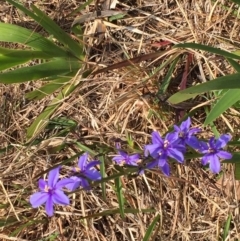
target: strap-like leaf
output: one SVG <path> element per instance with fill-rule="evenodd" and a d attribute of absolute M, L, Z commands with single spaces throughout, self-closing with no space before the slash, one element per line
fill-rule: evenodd
<path fill-rule="evenodd" d="M 210 123 L 220 116 L 221 114 L 233 105 L 238 101 L 240 100 L 240 90 L 236 89 L 232 89 L 234 90 L 228 90 L 218 101 L 211 110 L 206 119 L 204 123 L 206 125 Z"/>
<path fill-rule="evenodd" d="M 221 77 L 215 79 L 196 86 L 191 87 L 187 89 L 180 91 L 169 98 L 168 101 L 173 104 L 176 104 L 194 97 L 201 93 L 207 92 L 213 90 L 232 89 L 239 89 L 240 87 L 240 73 L 230 75 Z"/>
<path fill-rule="evenodd" d="M 47 54 L 52 57 L 70 57 L 70 54 L 65 51 L 61 48 L 59 47 L 49 40 L 45 38 L 41 35 L 39 34 L 22 27 L 17 26 L 12 24 L 2 23 L 0 21 L 0 41 L 16 43 L 20 43 L 33 48 L 37 50 L 41 50 L 46 54 Z"/>
<path fill-rule="evenodd" d="M 77 61 L 73 61 L 65 59 L 55 59 L 51 61 L 46 63 L 45 63 L 33 66 L 20 68 L 6 72 L 0 74 L 0 83 L 10 84 L 15 83 L 20 83 L 33 80 L 36 80 L 56 75 L 63 75 L 70 72 L 70 71 L 74 72 L 80 68 L 81 64 Z"/>

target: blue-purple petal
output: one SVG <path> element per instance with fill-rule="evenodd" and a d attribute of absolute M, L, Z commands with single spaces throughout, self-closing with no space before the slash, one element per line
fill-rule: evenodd
<path fill-rule="evenodd" d="M 231 135 L 227 134 L 224 134 L 220 136 L 217 140 L 215 145 L 217 149 L 219 149 L 225 147 L 227 144 L 231 139 Z"/>
<path fill-rule="evenodd" d="M 71 178 L 65 178 L 61 180 L 55 185 L 56 189 L 62 189 L 60 188 L 65 187 L 69 184 L 75 183 L 73 182 L 75 181 Z"/>
<path fill-rule="evenodd" d="M 45 192 L 39 192 L 32 194 L 30 197 L 30 203 L 34 209 L 35 208 L 36 208 L 40 206 L 46 202 L 49 196 L 49 193 Z"/>
<path fill-rule="evenodd" d="M 148 144 L 150 145 L 145 145 L 144 149 L 144 153 L 146 157 L 147 155 L 145 154 L 149 153 L 152 157 L 156 157 L 160 155 L 159 154 L 160 149 L 159 144 Z"/>
<path fill-rule="evenodd" d="M 54 187 L 58 180 L 59 176 L 60 166 L 59 166 L 55 168 L 50 171 L 48 175 L 48 186 L 52 188 Z"/>
<path fill-rule="evenodd" d="M 170 167 L 168 163 L 166 161 L 165 165 L 161 166 L 160 167 L 163 173 L 167 176 L 171 175 L 170 174 Z"/>
<path fill-rule="evenodd" d="M 79 167 L 81 171 L 85 170 L 86 164 L 87 166 L 88 153 L 85 153 L 79 157 L 78 163 L 78 167 Z"/>
<path fill-rule="evenodd" d="M 65 187 L 71 191 L 75 191 L 81 184 L 81 180 L 83 179 L 75 176 L 73 176 L 69 178 L 73 181 L 73 182 L 66 184 Z"/>
<path fill-rule="evenodd" d="M 189 116 L 186 120 L 181 123 L 180 128 L 182 131 L 186 131 L 190 128 L 191 122 L 191 120 Z"/>
<path fill-rule="evenodd" d="M 165 155 L 163 155 L 157 158 L 158 164 L 158 166 L 164 166 L 165 164 L 166 162 L 167 164 L 167 156 Z"/>
<path fill-rule="evenodd" d="M 99 172 L 96 170 L 86 170 L 84 173 L 85 176 L 89 179 L 94 181 L 99 180 L 101 179 L 101 175 L 100 172 Z"/>
<path fill-rule="evenodd" d="M 174 131 L 178 133 L 178 135 L 181 131 L 181 129 L 176 125 L 174 125 Z"/>
<path fill-rule="evenodd" d="M 204 165 L 204 166 L 208 164 L 211 159 L 211 156 L 213 155 L 207 155 L 209 154 L 205 155 L 204 155 L 201 160 L 202 165 Z"/>
<path fill-rule="evenodd" d="M 121 150 L 119 150 L 118 153 L 118 155 L 122 156 L 124 158 L 128 158 L 128 154 L 125 152 Z"/>
<path fill-rule="evenodd" d="M 166 136 L 165 141 L 166 139 L 169 143 L 173 143 L 178 140 L 179 136 L 178 138 L 178 133 L 174 132 L 170 133 L 169 132 Z"/>
<path fill-rule="evenodd" d="M 116 156 L 111 159 L 116 162 L 118 164 L 122 164 L 123 160 L 124 161 L 126 160 L 121 156 Z"/>
<path fill-rule="evenodd" d="M 97 165 L 101 164 L 101 162 L 96 160 L 89 162 L 86 166 L 85 170 L 91 169 Z"/>
<path fill-rule="evenodd" d="M 91 188 L 90 184 L 89 183 L 86 179 L 82 178 L 82 182 L 81 183 L 82 187 L 86 190 L 90 190 Z"/>
<path fill-rule="evenodd" d="M 46 203 L 45 208 L 47 215 L 51 217 L 52 215 L 53 217 L 54 210 L 54 206 L 53 201 L 51 197 L 51 196 L 47 199 Z"/>
<path fill-rule="evenodd" d="M 39 188 L 41 191 L 45 191 L 45 189 L 48 185 L 46 181 L 43 179 L 39 179 L 38 184 Z"/>
<path fill-rule="evenodd" d="M 152 161 L 146 164 L 146 168 L 144 169 L 151 169 L 157 166 L 158 164 L 158 160 L 153 160 L 155 161 Z"/>
<path fill-rule="evenodd" d="M 159 133 L 160 132 L 155 131 L 153 132 L 152 132 L 151 136 L 152 134 L 152 143 L 154 144 L 163 145 L 163 141 L 164 142 Z"/>
<path fill-rule="evenodd" d="M 191 128 L 188 132 L 188 133 L 191 137 L 192 135 L 197 133 L 201 131 L 201 129 L 199 128 Z"/>
<path fill-rule="evenodd" d="M 218 155 L 212 155 L 212 158 L 211 158 L 209 167 L 212 172 L 215 173 L 219 173 L 221 169 L 221 165 L 219 160 L 217 156 Z"/>
<path fill-rule="evenodd" d="M 174 148 L 169 148 L 168 151 L 168 156 L 176 160 L 181 163 L 183 163 L 184 159 L 183 153 L 180 151 Z"/>
<path fill-rule="evenodd" d="M 218 150 L 217 154 L 220 158 L 225 159 L 231 159 L 232 158 L 232 154 L 226 151 L 221 151 L 223 150 L 219 151 Z"/>
<path fill-rule="evenodd" d="M 203 141 L 199 141 L 199 147 L 198 151 L 199 151 L 204 154 L 209 152 L 209 148 L 208 143 L 207 143 Z"/>
<path fill-rule="evenodd" d="M 186 144 L 192 148 L 198 150 L 202 149 L 201 148 L 201 143 L 195 136 L 191 136 L 190 138 L 186 140 Z M 207 147 L 208 149 L 208 146 Z"/>
<path fill-rule="evenodd" d="M 134 154 L 130 156 L 129 157 L 129 163 L 127 163 L 132 165 L 140 160 L 140 155 L 138 154 Z"/>
<path fill-rule="evenodd" d="M 67 205 L 69 205 L 70 202 L 69 199 L 63 191 L 59 190 L 55 190 L 54 194 L 52 194 L 52 199 L 54 204 Z"/>

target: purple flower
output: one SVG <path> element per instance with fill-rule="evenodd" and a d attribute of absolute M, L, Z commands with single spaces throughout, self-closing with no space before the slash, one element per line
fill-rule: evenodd
<path fill-rule="evenodd" d="M 73 176 L 69 178 L 74 182 L 67 185 L 66 186 L 67 188 L 72 191 L 76 190 L 79 186 L 81 186 L 85 189 L 90 189 L 90 185 L 88 179 L 92 180 L 93 181 L 100 180 L 101 178 L 101 174 L 93 167 L 96 165 L 100 164 L 100 162 L 98 161 L 94 161 L 88 162 L 88 153 L 84 153 L 84 154 L 80 156 L 78 162 L 78 166 L 75 168 L 73 168 L 74 173 L 75 172 L 74 176 Z"/>
<path fill-rule="evenodd" d="M 230 159 L 232 158 L 232 154 L 226 151 L 223 151 L 222 148 L 225 147 L 230 140 L 231 138 L 231 136 L 227 134 L 223 134 L 225 135 L 222 135 L 217 139 L 213 137 L 209 140 L 209 143 L 203 142 L 201 142 L 201 145 L 199 151 L 204 155 L 201 160 L 203 165 L 207 165 L 209 163 L 210 170 L 214 173 L 219 173 L 221 169 L 220 161 L 219 158 L 224 159 Z"/>
<path fill-rule="evenodd" d="M 68 178 L 58 181 L 59 177 L 59 173 L 60 167 L 57 167 L 49 172 L 48 177 L 48 181 L 46 181 L 42 179 L 39 180 L 39 186 L 40 192 L 34 193 L 30 198 L 30 202 L 33 208 L 36 208 L 40 206 L 46 202 L 45 206 L 46 212 L 48 216 L 52 216 L 54 212 L 54 204 L 67 205 L 69 205 L 69 199 L 64 193 L 61 189 L 63 187 L 68 184 L 72 182 L 74 182 Z"/>
<path fill-rule="evenodd" d="M 140 155 L 138 154 L 129 155 L 125 152 L 124 151 L 118 150 L 118 155 L 114 157 L 113 158 L 112 160 L 116 162 L 119 165 L 128 164 L 126 165 L 138 166 L 137 162 L 140 160 Z"/>
<path fill-rule="evenodd" d="M 201 129 L 197 128 L 190 128 L 191 124 L 191 120 L 189 116 L 186 121 L 183 121 L 179 127 L 175 125 L 174 124 L 174 129 L 177 134 L 178 132 L 179 140 L 179 144 L 186 145 L 186 144 L 195 149 L 198 149 L 199 147 L 199 143 L 198 139 L 194 136 L 193 135 L 201 131 Z"/>
<path fill-rule="evenodd" d="M 175 133 L 170 133 L 166 135 L 165 139 L 162 139 L 160 135 L 156 130 L 152 134 L 152 144 L 147 145 L 145 146 L 145 150 L 144 152 L 147 157 L 149 153 L 155 160 L 154 161 L 149 163 L 146 167 L 148 168 L 152 168 L 156 166 L 157 166 L 162 169 L 163 173 L 169 177 L 170 171 L 169 165 L 167 161 L 169 157 L 174 159 L 181 163 L 183 163 L 184 159 L 183 153 L 185 149 L 184 145 L 180 144 L 179 143 L 178 133 L 174 132 Z"/>

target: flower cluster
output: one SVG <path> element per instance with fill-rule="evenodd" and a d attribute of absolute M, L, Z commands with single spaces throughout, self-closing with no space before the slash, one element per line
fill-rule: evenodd
<path fill-rule="evenodd" d="M 180 163 L 184 163 L 184 156 L 186 153 L 188 148 L 191 148 L 202 154 L 201 161 L 203 166 L 209 164 L 210 170 L 214 173 L 219 173 L 221 169 L 220 159 L 232 159 L 232 154 L 223 150 L 223 149 L 231 139 L 231 135 L 225 134 L 221 135 L 218 139 L 214 137 L 210 138 L 209 142 L 201 141 L 194 135 L 202 131 L 198 128 L 192 128 L 190 117 L 186 121 L 182 122 L 180 126 L 174 126 L 174 130 L 166 135 L 164 138 L 156 131 L 152 131 L 152 143 L 145 145 L 143 155 L 137 154 L 130 155 L 124 151 L 120 149 L 120 143 L 116 146 L 118 153 L 111 159 L 118 165 L 126 165 L 135 167 L 139 167 L 139 164 L 143 159 L 147 161 L 146 165 L 140 167 L 139 174 L 143 174 L 144 170 L 156 167 L 160 168 L 165 175 L 170 176 L 170 170 L 169 159 L 173 159 Z M 91 186 L 89 181 L 96 181 L 102 179 L 99 171 L 94 167 L 100 163 L 98 160 L 88 161 L 89 157 L 87 153 L 85 153 L 79 157 L 78 166 L 72 169 L 73 173 L 70 177 L 59 180 L 59 175 L 60 167 L 54 169 L 49 172 L 47 181 L 42 179 L 39 180 L 39 187 L 40 191 L 34 194 L 30 198 L 30 202 L 32 207 L 36 208 L 44 204 L 46 211 L 49 216 L 52 216 L 54 212 L 54 204 L 69 205 L 69 199 L 63 191 L 62 188 L 66 188 L 71 191 L 75 191 L 80 186 L 86 190 L 90 190 Z"/>
<path fill-rule="evenodd" d="M 205 165 L 209 164 L 210 170 L 214 173 L 219 173 L 221 169 L 220 160 L 219 158 L 224 159 L 231 159 L 233 155 L 226 151 L 222 150 L 227 144 L 230 140 L 231 136 L 227 134 L 223 134 L 217 139 L 214 137 L 211 138 L 208 143 L 203 141 L 198 140 L 195 135 L 201 131 L 199 128 L 191 128 L 191 120 L 189 117 L 186 121 L 182 122 L 180 126 L 174 126 L 173 132 L 167 134 L 163 139 L 157 131 L 153 131 L 152 136 L 152 143 L 145 145 L 144 150 L 144 157 L 149 157 L 150 156 L 152 160 L 146 164 L 145 169 L 150 169 L 156 167 L 160 168 L 165 175 L 169 176 L 170 174 L 169 158 L 173 159 L 180 163 L 184 163 L 184 155 L 187 151 L 187 147 L 194 149 L 203 155 L 201 159 L 202 164 Z M 140 154 L 135 154 L 130 156 L 126 153 L 122 151 L 118 151 L 118 155 L 112 159 L 118 164 L 126 164 L 130 165 L 137 166 L 140 159 Z M 144 171 L 142 169 L 141 173 Z"/>
<path fill-rule="evenodd" d="M 63 191 L 62 188 L 66 188 L 72 191 L 76 190 L 77 188 L 81 186 L 88 191 L 90 189 L 90 185 L 89 181 L 101 180 L 101 175 L 95 168 L 96 165 L 100 164 L 100 162 L 94 160 L 88 163 L 88 155 L 89 154 L 85 153 L 79 157 L 78 163 L 77 167 L 73 168 L 73 173 L 70 177 L 59 180 L 59 175 L 60 167 L 55 168 L 49 172 L 47 181 L 40 179 L 38 183 L 40 191 L 33 194 L 30 198 L 30 203 L 34 209 L 44 204 L 45 204 L 45 209 L 48 216 L 52 216 L 54 212 L 54 204 L 69 205 L 69 199 Z"/>

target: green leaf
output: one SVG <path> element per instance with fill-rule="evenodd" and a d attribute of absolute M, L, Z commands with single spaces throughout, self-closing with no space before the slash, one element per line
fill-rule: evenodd
<path fill-rule="evenodd" d="M 231 213 L 228 217 L 228 218 L 225 224 L 223 236 L 223 241 L 225 241 L 227 238 L 229 232 L 231 220 L 232 216 L 231 218 Z"/>
<path fill-rule="evenodd" d="M 231 163 L 240 164 L 240 153 L 236 152 L 231 154 L 233 154 L 233 155 L 231 159 L 229 160 L 223 160 L 222 163 Z"/>
<path fill-rule="evenodd" d="M 164 94 L 166 91 L 169 85 L 172 78 L 172 74 L 175 68 L 175 67 L 179 60 L 179 56 L 176 58 L 175 58 L 168 71 L 162 82 L 158 92 L 158 94 Z"/>
<path fill-rule="evenodd" d="M 236 60 L 230 59 L 229 58 L 227 59 L 228 61 L 234 69 L 238 72 L 240 72 L 240 64 L 239 66 L 238 62 L 234 61 Z"/>
<path fill-rule="evenodd" d="M 25 63 L 33 59 L 49 59 L 52 57 L 47 54 L 41 51 L 25 50 L 10 50 L 9 53 L 1 53 L 6 51 L 2 49 L 4 48 L 0 48 L 0 71 L 3 70 L 5 70 L 14 66 Z"/>
<path fill-rule="evenodd" d="M 240 0 L 230 0 L 233 2 L 239 5 L 240 5 Z"/>
<path fill-rule="evenodd" d="M 0 83 L 9 84 L 16 83 L 20 83 L 28 81 L 41 79 L 44 78 L 55 75 L 64 75 L 69 72 L 72 71 L 74 72 L 78 70 L 81 66 L 79 62 L 80 61 L 74 61 L 66 59 L 55 59 L 51 61 L 49 61 L 49 62 L 37 65 L 28 67 L 24 67 L 6 72 L 2 73 L 0 73 Z"/>
<path fill-rule="evenodd" d="M 152 235 L 154 229 L 158 221 L 159 223 L 160 219 L 160 215 L 158 214 L 154 219 L 150 225 L 149 226 L 144 237 L 142 241 L 146 241 L 150 240 L 150 238 Z"/>
<path fill-rule="evenodd" d="M 49 34 L 54 36 L 57 40 L 65 45 L 65 47 L 68 47 L 73 55 L 79 58 L 83 58 L 82 54 L 83 52 L 83 48 L 66 33 L 50 18 L 44 13 L 32 4 L 32 8 L 34 12 L 32 12 L 26 8 L 22 5 L 12 0 L 5 0 L 26 14 L 33 19 L 46 30 Z"/>
<path fill-rule="evenodd" d="M 105 162 L 104 158 L 105 160 L 103 153 L 100 157 L 99 155 L 99 159 L 101 163 L 100 165 L 100 169 L 101 177 L 104 178 L 106 177 L 105 166 Z M 102 182 L 101 185 L 103 200 L 105 201 L 107 200 L 106 195 L 106 182 Z"/>
<path fill-rule="evenodd" d="M 83 47 L 74 40 L 64 31 L 50 18 L 43 12 L 36 7 L 36 6 L 33 5 L 31 6 L 33 10 L 38 16 L 39 17 L 34 18 L 45 30 L 49 32 L 49 34 L 53 35 L 57 40 L 63 44 L 68 48 L 69 48 L 72 54 L 83 60 L 83 55 L 82 57 L 83 51 Z"/>
<path fill-rule="evenodd" d="M 36 100 L 40 100 L 49 95 L 53 93 L 57 90 L 63 87 L 71 78 L 70 75 L 69 77 L 65 77 L 56 79 L 46 84 L 38 89 L 33 91 L 26 94 L 25 97 L 30 100 L 34 99 Z M 77 72 L 73 72 L 72 75 L 75 75 L 76 73 Z"/>
<path fill-rule="evenodd" d="M 121 217 L 123 218 L 125 217 L 124 210 L 124 199 L 122 189 L 122 184 L 120 178 L 121 177 L 119 177 L 115 179 L 115 184 L 116 192 L 118 200 L 119 205 L 119 209 Z"/>
<path fill-rule="evenodd" d="M 2 228 L 13 225 L 16 225 L 21 222 L 15 217 L 11 216 L 9 217 L 5 217 L 4 219 L 0 219 L 0 227 Z"/>
<path fill-rule="evenodd" d="M 230 107 L 240 100 L 240 90 L 236 90 L 232 89 L 234 90 L 228 90 L 218 101 L 211 110 L 206 119 L 204 123 L 204 125 L 206 125 L 210 123 L 220 116 L 220 115 Z"/>
<path fill-rule="evenodd" d="M 36 49 L 37 50 L 41 50 L 46 54 L 53 57 L 68 57 L 72 56 L 67 53 L 67 52 L 39 34 L 22 27 L 17 26 L 12 24 L 2 23 L 0 21 L 0 41 L 7 42 L 16 43 L 20 43 L 25 45 Z M 17 51 L 15 50 L 11 50 L 15 52 Z M 8 53 L 11 51 L 9 49 Z M 3 52 L 3 47 L 2 50 Z"/>
<path fill-rule="evenodd" d="M 240 162 L 239 160 L 236 164 L 235 162 L 235 168 L 234 175 L 236 180 L 240 180 Z"/>
<path fill-rule="evenodd" d="M 173 47 L 176 48 L 186 48 L 197 49 L 206 51 L 220 55 L 224 57 L 234 59 L 239 59 L 240 61 L 240 56 L 228 52 L 220 49 L 208 46 L 195 43 L 185 43 L 183 44 L 178 44 Z"/>
<path fill-rule="evenodd" d="M 45 219 L 37 220 L 33 220 L 29 219 L 31 220 L 26 223 L 22 224 L 24 222 L 19 223 L 19 226 L 18 224 L 16 231 L 15 229 L 12 233 L 11 232 L 9 236 L 13 236 L 13 237 L 17 236 L 17 234 L 23 230 L 27 230 L 29 226 L 36 224 L 46 224 L 47 222 L 47 220 Z"/>
<path fill-rule="evenodd" d="M 78 7 L 68 15 L 66 16 L 71 16 L 76 13 L 81 12 L 81 10 L 85 9 L 87 5 L 88 6 L 95 0 L 88 0 L 88 1 L 84 3 Z"/>
<path fill-rule="evenodd" d="M 1 55 L 0 56 L 0 71 L 5 70 L 18 65 L 26 63 L 31 59 L 27 58 L 14 58 Z"/>
<path fill-rule="evenodd" d="M 81 149 L 79 150 L 85 151 L 83 152 L 88 152 L 90 155 L 95 156 L 97 155 L 97 153 L 88 147 L 84 145 L 79 142 L 74 143 Z"/>
<path fill-rule="evenodd" d="M 109 20 L 110 22 L 116 20 L 124 18 L 124 16 L 128 15 L 125 13 L 120 13 L 122 14 L 117 14 L 110 17 Z"/>
<path fill-rule="evenodd" d="M 110 210 L 106 210 L 102 212 L 95 214 L 90 215 L 83 217 L 81 217 L 81 219 L 92 218 L 96 217 L 100 217 L 107 216 L 115 214 L 120 213 L 120 210 L 118 209 L 114 209 Z M 124 208 L 124 213 L 128 213 L 135 214 L 142 212 L 140 213 L 149 213 L 156 212 L 156 210 L 152 209 L 140 209 L 142 210 L 130 208 L 126 208 L 125 210 Z"/>
<path fill-rule="evenodd" d="M 49 123 L 47 127 L 48 130 L 52 130 L 58 128 L 60 129 L 65 128 L 71 130 L 75 129 L 77 126 L 78 125 L 77 122 L 66 117 L 54 117 L 56 118 L 52 118 L 49 122 Z"/>
<path fill-rule="evenodd" d="M 210 126 L 213 133 L 215 137 L 219 137 L 220 135 L 220 134 L 217 129 L 216 125 L 212 122 L 210 122 L 209 125 Z M 206 105 L 204 108 L 206 116 L 208 116 L 210 112 L 209 113 L 209 109 Z"/>
<path fill-rule="evenodd" d="M 231 75 L 220 77 L 216 79 L 188 88 L 177 93 L 171 96 L 168 100 L 171 104 L 176 104 L 189 99 L 193 97 L 195 94 L 195 96 L 201 93 L 207 92 L 213 90 L 232 89 L 240 89 L 240 73 L 236 73 Z"/>
<path fill-rule="evenodd" d="M 48 123 L 49 119 L 51 116 L 55 111 L 62 103 L 62 100 L 68 96 L 75 90 L 76 86 L 77 85 L 70 84 L 66 85 L 64 89 L 59 93 L 57 97 L 53 100 L 52 101 L 49 106 L 46 107 L 42 113 L 38 116 L 27 130 L 27 137 L 28 141 L 32 141 L 43 129 Z"/>

